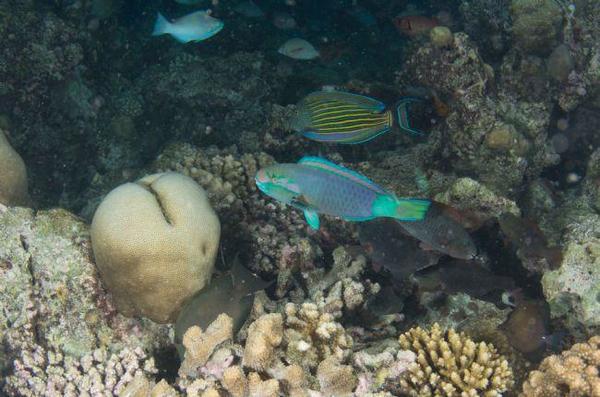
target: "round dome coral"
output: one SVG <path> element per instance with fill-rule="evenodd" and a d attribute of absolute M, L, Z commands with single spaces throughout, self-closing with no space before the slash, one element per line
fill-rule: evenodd
<path fill-rule="evenodd" d="M 106 287 L 112 294 L 119 311 L 126 316 L 142 315 L 160 323 L 173 321 L 180 309 L 183 302 L 205 286 L 209 281 L 212 274 L 220 236 L 220 223 L 207 198 L 205 191 L 190 178 L 176 173 L 164 173 L 147 176 L 134 183 L 127 183 L 116 188 L 108 194 L 97 209 L 92 222 L 91 235 L 95 259 Z"/>

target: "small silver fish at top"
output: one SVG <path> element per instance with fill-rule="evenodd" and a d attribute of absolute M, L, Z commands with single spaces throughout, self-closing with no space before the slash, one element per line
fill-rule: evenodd
<path fill-rule="evenodd" d="M 210 16 L 208 11 L 197 11 L 180 18 L 170 23 L 162 14 L 158 13 L 152 36 L 157 36 L 165 34 L 169 34 L 181 43 L 196 42 L 210 38 L 219 32 L 225 24 L 220 20 Z"/>
<path fill-rule="evenodd" d="M 312 44 L 305 40 L 298 38 L 292 38 L 285 42 L 278 50 L 279 53 L 288 57 L 299 60 L 311 60 L 316 58 L 320 56 L 319 52 L 315 48 Z"/>

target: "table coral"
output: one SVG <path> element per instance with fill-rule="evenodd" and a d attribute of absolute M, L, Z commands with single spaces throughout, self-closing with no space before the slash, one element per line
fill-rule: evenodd
<path fill-rule="evenodd" d="M 575 344 L 571 349 L 563 352 L 559 355 L 553 355 L 544 359 L 537 370 L 532 371 L 523 386 L 521 397 L 600 397 L 600 336 L 594 336 L 584 343 Z"/>
<path fill-rule="evenodd" d="M 445 333 L 438 324 L 434 324 L 430 330 L 425 330 L 419 327 L 413 328 L 399 337 L 400 346 L 404 349 L 411 350 L 417 354 L 417 362 L 411 365 L 400 381 L 401 389 L 410 396 L 500 396 L 512 387 L 513 381 L 513 373 L 504 357 L 498 354 L 493 346 L 483 342 L 475 343 L 463 333 L 456 333 L 452 328 Z"/>

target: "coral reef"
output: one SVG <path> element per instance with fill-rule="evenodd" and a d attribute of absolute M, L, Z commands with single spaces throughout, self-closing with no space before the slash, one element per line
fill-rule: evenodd
<path fill-rule="evenodd" d="M 0 129 L 0 162 L 2 166 L 0 174 L 0 204 L 11 206 L 20 205 L 24 205 L 29 201 L 28 192 L 28 188 L 27 173 L 25 165 L 18 153 L 14 151 L 7 139 L 5 132 Z"/>
<path fill-rule="evenodd" d="M 312 369 L 323 360 L 331 356 L 341 361 L 348 358 L 351 352 L 352 338 L 340 323 L 335 321 L 340 316 L 324 311 L 324 300 L 320 309 L 317 304 L 306 302 L 299 306 L 289 302 L 285 308 L 285 316 L 284 344 L 286 348 L 285 355 L 287 360 L 300 365 L 305 368 Z"/>
<path fill-rule="evenodd" d="M 0 243 L 0 394 L 10 396 L 83 395 L 243 397 L 410 396 L 514 396 L 599 396 L 600 262 L 600 111 L 600 2 L 589 0 L 477 0 L 409 2 L 365 1 L 232 3 L 214 0 L 206 7 L 228 27 L 212 39 L 190 45 L 148 37 L 157 10 L 172 18 L 191 11 L 192 0 L 153 2 L 114 0 L 9 0 L 0 3 Z M 256 171 L 277 162 L 292 162 L 305 155 L 319 155 L 358 171 L 399 197 L 421 197 L 437 201 L 429 223 L 404 225 L 389 218 L 387 224 L 345 222 L 324 215 L 319 231 L 309 229 L 301 212 L 262 195 L 255 186 Z M 394 111 L 400 97 L 413 96 L 424 100 L 394 112 L 396 124 L 406 123 L 427 133 L 419 137 L 393 131 L 359 145 L 331 145 L 314 142 L 290 131 L 290 119 L 300 98 L 313 91 L 334 89 L 369 95 Z M 321 51 L 321 60 L 301 62 L 276 54 L 277 45 L 299 34 Z M 551 349 L 585 340 L 560 354 L 546 357 Z M 258 19 L 244 12 L 249 5 L 260 7 Z M 282 29 L 280 19 L 294 21 L 295 29 Z M 541 362 L 525 383 L 527 370 Z"/>
<path fill-rule="evenodd" d="M 184 358 L 179 369 L 180 376 L 187 376 L 206 364 L 209 358 L 217 346 L 222 342 L 233 339 L 233 320 L 225 314 L 221 314 L 210 324 L 204 332 L 199 326 L 193 326 L 188 328 L 183 337 L 183 344 L 185 348 Z"/>
<path fill-rule="evenodd" d="M 470 178 L 459 178 L 452 184 L 448 190 L 435 196 L 435 200 L 449 205 L 455 208 L 467 210 L 474 212 L 479 217 L 486 220 L 497 217 L 504 213 L 508 212 L 517 215 L 521 214 L 519 208 L 514 201 L 498 195 L 491 191 L 484 185 Z"/>
<path fill-rule="evenodd" d="M 281 344 L 283 337 L 283 319 L 281 315 L 276 312 L 271 314 L 265 314 L 252 323 L 248 330 L 248 336 L 242 362 L 243 366 L 258 371 L 263 371 L 268 368 L 273 364 L 275 358 L 275 348 Z"/>
<path fill-rule="evenodd" d="M 600 217 L 595 214 L 587 214 L 567 227 L 562 263 L 558 269 L 544 273 L 542 280 L 544 295 L 549 303 L 552 317 L 562 318 L 571 331 L 577 335 L 588 335 L 600 331 L 600 303 L 597 298 L 600 293 Z"/>
<path fill-rule="evenodd" d="M 553 355 L 545 358 L 536 370 L 532 371 L 523 385 L 520 397 L 580 397 L 587 396 L 591 397 L 600 396 L 600 336 L 594 336 L 586 342 L 576 344 L 568 350 L 563 352 L 559 355 Z"/>
<path fill-rule="evenodd" d="M 183 302 L 200 290 L 210 281 L 220 239 L 220 224 L 218 218 L 209 203 L 205 192 L 191 178 L 174 173 L 148 175 L 137 182 L 119 186 L 108 194 L 97 209 L 91 227 L 91 236 L 96 263 L 107 287 L 112 294 L 120 312 L 126 316 L 139 315 L 145 316 L 157 322 L 174 322 Z"/>
<path fill-rule="evenodd" d="M 169 343 L 168 328 L 145 320 L 128 319 L 116 313 L 110 298 L 103 291 L 94 265 L 91 261 L 91 245 L 87 228 L 79 219 L 63 210 L 40 211 L 35 214 L 31 209 L 0 207 L 0 294 L 3 298 L 0 313 L 0 349 L 6 353 L 7 376 L 0 383 L 4 394 L 23 396 L 38 396 L 52 394 L 76 396 L 94 392 L 112 394 L 123 390 L 136 373 L 154 374 L 156 370 L 151 352 Z"/>
<path fill-rule="evenodd" d="M 432 130 L 431 135 L 445 140 L 446 146 L 441 153 L 443 157 L 451 158 L 454 172 L 476 175 L 475 179 L 496 193 L 508 197 L 513 197 L 526 177 L 537 176 L 543 168 L 556 163 L 558 159 L 548 144 L 546 130 L 550 121 L 551 104 L 547 96 L 538 101 L 520 100 L 509 85 L 503 83 L 503 75 L 497 78 L 494 69 L 483 61 L 474 43 L 463 33 L 456 33 L 452 47 L 441 51 L 431 45 L 422 46 L 407 60 L 405 70 L 398 74 L 397 83 L 404 86 L 415 84 L 414 80 L 445 98 L 453 98 L 452 106 L 446 119 Z M 490 90 L 493 85 L 498 86 L 495 93 Z"/>
<path fill-rule="evenodd" d="M 402 375 L 400 383 L 402 391 L 412 396 L 453 396 L 466 395 L 499 396 L 512 387 L 513 379 L 513 374 L 506 360 L 498 354 L 493 346 L 483 342 L 475 343 L 463 333 L 458 334 L 452 329 L 445 332 L 435 323 L 429 331 L 416 327 L 399 336 L 400 345 L 404 349 L 412 350 L 417 356 L 417 362 L 409 366 L 408 371 Z"/>
<path fill-rule="evenodd" d="M 531 53 L 543 55 L 548 53 L 557 43 L 558 37 L 563 19 L 562 14 L 562 10 L 558 2 L 539 0 L 512 0 L 510 8 L 513 21 L 512 26 L 512 33 L 513 39 L 517 47 L 525 53 Z"/>

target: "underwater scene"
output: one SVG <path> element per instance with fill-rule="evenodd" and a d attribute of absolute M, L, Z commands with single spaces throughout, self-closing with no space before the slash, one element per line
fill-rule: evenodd
<path fill-rule="evenodd" d="M 600 0 L 0 0 L 0 396 L 247 397 L 494 397 L 600 397 Z"/>

